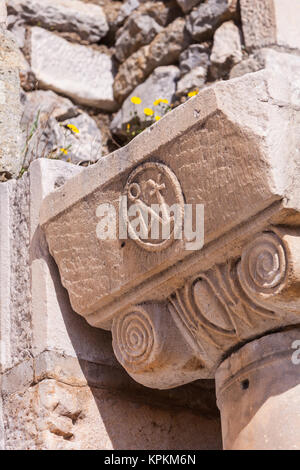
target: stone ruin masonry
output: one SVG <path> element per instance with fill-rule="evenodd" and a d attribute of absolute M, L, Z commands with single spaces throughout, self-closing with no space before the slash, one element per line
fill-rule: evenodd
<path fill-rule="evenodd" d="M 299 159 L 300 143 L 300 6 L 298 0 L 225 0 L 148 2 L 135 0 L 124 2 L 80 2 L 76 0 L 7 0 L 7 6 L 0 0 L 0 207 L 1 222 L 0 233 L 0 449 L 220 449 L 249 449 L 300 449 L 299 407 L 300 403 L 299 366 L 291 359 L 300 335 L 299 323 L 300 241 Z M 201 251 L 188 252 L 182 239 L 149 247 L 143 240 L 98 240 L 97 235 L 97 205 L 111 203 L 118 209 L 119 196 L 126 195 L 132 184 L 145 189 L 149 180 L 162 182 L 168 202 L 204 204 L 204 246 Z M 101 151 L 108 152 L 111 136 L 121 144 L 130 114 L 130 96 L 139 96 L 148 107 L 158 98 L 166 98 L 177 107 L 127 145 L 100 159 Z M 68 122 L 81 129 L 79 135 L 68 134 L 72 163 L 49 158 L 61 143 Z M 23 131 L 31 126 L 38 112 L 43 133 L 27 142 Z M 199 95 L 186 101 L 187 92 L 200 88 Z M 28 162 L 24 162 L 24 144 L 27 149 Z M 86 169 L 81 164 L 98 161 Z M 27 172 L 21 169 L 33 160 Z"/>

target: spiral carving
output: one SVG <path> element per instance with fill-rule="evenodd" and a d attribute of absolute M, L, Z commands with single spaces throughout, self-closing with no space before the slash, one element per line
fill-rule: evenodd
<path fill-rule="evenodd" d="M 150 356 L 154 346 L 154 328 L 150 318 L 146 311 L 141 307 L 135 307 L 134 311 L 129 311 L 124 314 L 119 316 L 114 320 L 112 332 L 113 336 L 113 346 L 118 360 L 128 369 L 134 371 L 142 364 L 146 363 Z"/>
<path fill-rule="evenodd" d="M 287 267 L 287 260 L 284 246 L 280 238 L 274 233 L 264 233 L 256 237 L 243 251 L 239 271 L 240 278 L 245 288 L 263 294 L 271 294 L 283 285 L 286 277 Z"/>

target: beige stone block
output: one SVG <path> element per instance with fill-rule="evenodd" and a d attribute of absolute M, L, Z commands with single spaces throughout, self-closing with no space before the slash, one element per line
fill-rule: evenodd
<path fill-rule="evenodd" d="M 38 80 L 40 87 L 55 91 L 69 97 L 79 103 L 89 106 L 111 111 L 115 109 L 115 105 L 113 93 L 114 72 L 112 60 L 110 56 L 93 49 L 77 44 L 73 44 L 58 36 L 39 27 L 33 27 L 31 31 L 31 64 L 32 70 Z"/>
<path fill-rule="evenodd" d="M 241 0 L 241 11 L 243 30 L 246 47 L 251 48 L 260 47 L 270 45 L 277 45 L 292 49 L 300 49 L 300 33 L 299 29 L 300 7 L 298 0 Z"/>
<path fill-rule="evenodd" d="M 22 158 L 20 148 L 20 123 L 22 111 L 20 100 L 20 90 L 19 67 L 21 67 L 21 57 L 17 46 L 10 33 L 0 27 L 0 42 L 1 46 L 0 51 L 0 173 L 15 177 L 18 176 L 21 168 Z"/>
<path fill-rule="evenodd" d="M 0 0 L 0 24 L 3 23 L 5 23 L 7 18 L 7 12 L 6 7 L 5 0 Z"/>

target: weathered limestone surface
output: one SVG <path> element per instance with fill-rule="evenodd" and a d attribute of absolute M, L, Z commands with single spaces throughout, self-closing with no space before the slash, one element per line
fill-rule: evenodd
<path fill-rule="evenodd" d="M 108 33 L 108 26 L 105 14 L 100 6 L 93 4 L 87 4 L 77 0 L 7 0 L 7 6 L 9 15 L 14 15 L 17 21 L 22 20 L 27 23 L 41 26 L 47 29 L 54 29 L 64 32 L 73 32 L 78 34 L 80 38 L 92 42 L 97 42 Z"/>
<path fill-rule="evenodd" d="M 113 94 L 113 88 L 114 75 L 112 59 L 108 55 L 86 47 L 79 45 L 72 44 L 52 33 L 38 27 L 33 27 L 31 34 L 31 62 L 32 70 L 41 87 L 47 88 L 72 98 L 75 102 L 107 110 L 113 110 L 115 106 Z"/>
<path fill-rule="evenodd" d="M 21 66 L 21 56 L 12 35 L 0 26 L 0 122 L 0 172 L 12 176 L 17 176 L 20 170 L 21 166 L 20 137 L 20 130 L 19 126 L 21 117 L 22 110 L 19 97 L 20 91 L 19 69 Z"/>
<path fill-rule="evenodd" d="M 240 32 L 237 26 L 231 21 L 222 24 L 217 30 L 214 35 L 214 39 L 212 51 L 210 58 L 212 65 L 212 71 L 215 76 L 227 74 L 231 68 L 242 60 L 242 48 Z"/>
<path fill-rule="evenodd" d="M 300 419 L 298 411 L 300 404 L 299 354 L 300 346 L 300 331 L 298 327 L 290 330 L 269 335 L 252 342 L 233 354 L 221 364 L 216 375 L 218 405 L 221 411 L 222 421 L 223 449 L 234 450 L 299 450 L 300 434 Z"/>
<path fill-rule="evenodd" d="M 241 13 L 245 43 L 248 48 L 262 47 L 269 45 L 277 45 L 286 47 L 292 49 L 300 49 L 299 23 L 300 15 L 300 3 L 296 0 L 241 0 Z"/>
<path fill-rule="evenodd" d="M 154 388 L 169 388 L 199 378 L 212 377 L 224 354 L 242 342 L 276 328 L 298 323 L 299 299 L 292 293 L 298 281 L 299 212 L 298 150 L 300 138 L 297 129 L 300 119 L 297 86 L 288 70 L 262 71 L 227 82 L 221 82 L 200 92 L 198 96 L 178 108 L 125 147 L 73 179 L 45 199 L 41 213 L 41 224 L 45 232 L 51 253 L 59 266 L 62 283 L 68 290 L 73 309 L 86 318 L 91 325 L 112 330 L 114 351 L 119 361 L 137 381 Z M 126 195 L 131 184 L 144 188 L 148 180 L 155 181 L 158 177 L 165 191 L 163 195 L 168 203 L 205 204 L 204 236 L 205 244 L 202 251 L 187 251 L 184 239 L 150 244 L 141 240 L 99 240 L 97 236 L 98 219 L 95 215 L 99 203 L 112 203 L 118 215 L 119 196 Z M 299 70 L 299 60 L 290 58 L 294 70 Z M 140 341 L 133 342 L 135 327 L 140 333 Z M 141 193 L 144 203 L 154 203 L 146 194 Z M 215 305 L 213 314 L 210 305 Z"/>

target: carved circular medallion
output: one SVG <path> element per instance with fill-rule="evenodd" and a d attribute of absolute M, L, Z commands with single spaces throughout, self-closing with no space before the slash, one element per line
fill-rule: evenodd
<path fill-rule="evenodd" d="M 184 200 L 180 184 L 174 173 L 164 164 L 153 162 L 148 162 L 137 167 L 130 175 L 124 189 L 124 195 L 127 200 L 127 204 L 123 205 L 123 217 L 127 224 L 129 236 L 142 248 L 149 251 L 160 251 L 170 246 L 176 238 L 179 238 L 182 231 L 184 211 Z"/>

